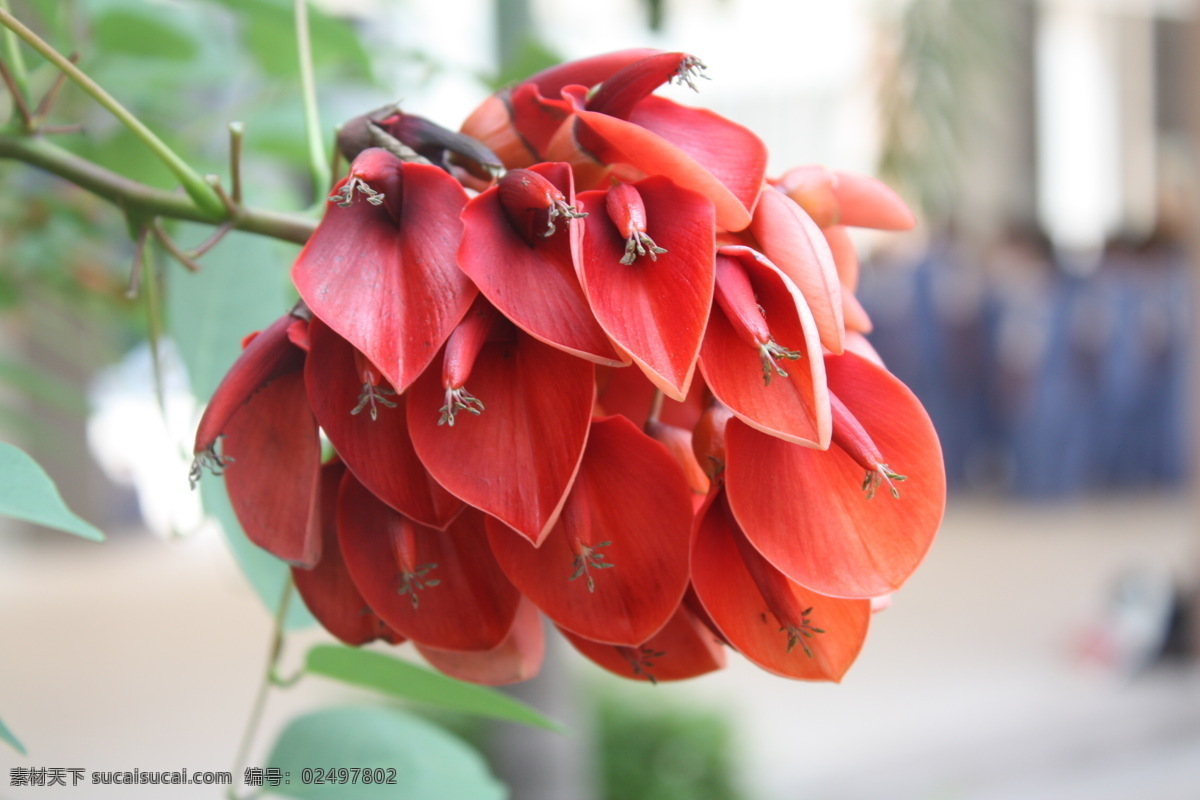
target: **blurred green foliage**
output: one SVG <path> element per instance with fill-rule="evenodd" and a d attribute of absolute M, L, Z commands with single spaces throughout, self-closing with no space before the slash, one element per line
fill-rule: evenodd
<path fill-rule="evenodd" d="M 608 800 L 738 800 L 741 796 L 734 783 L 734 755 L 731 730 L 727 718 L 715 711 L 630 702 L 625 696 L 603 695 L 596 710 L 602 796 Z"/>

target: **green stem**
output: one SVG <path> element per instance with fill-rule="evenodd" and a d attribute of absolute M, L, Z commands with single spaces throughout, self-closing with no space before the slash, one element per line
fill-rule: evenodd
<path fill-rule="evenodd" d="M 18 36 L 59 69 L 112 114 L 156 154 L 178 179 L 189 196 L 207 217 L 207 221 L 219 221 L 226 216 L 224 207 L 216 194 L 205 180 L 137 118 L 80 69 L 13 16 L 6 8 L 0 8 L 0 23 Z"/>
<path fill-rule="evenodd" d="M 19 136 L 0 135 L 0 159 L 9 158 L 25 162 L 63 178 L 113 203 L 129 214 L 147 217 L 162 217 L 213 224 L 229 218 L 223 206 L 218 220 L 183 195 L 154 188 L 109 171 L 44 139 Z M 299 244 L 306 243 L 317 223 L 308 216 L 241 207 L 236 217 L 229 222 L 237 229 Z"/>
<path fill-rule="evenodd" d="M 320 125 L 313 68 L 309 27 L 307 0 L 295 0 L 294 5 L 295 23 L 305 121 L 311 170 L 317 195 L 326 194 L 331 184 L 331 174 L 327 163 Z"/>
<path fill-rule="evenodd" d="M 287 612 L 293 587 L 290 573 L 285 581 L 274 619 L 272 637 L 267 663 L 235 760 L 235 775 L 241 773 L 246 765 L 263 716 L 268 695 L 277 673 L 278 665 L 283 650 Z M 229 800 L 238 800 L 235 781 L 228 791 Z"/>
<path fill-rule="evenodd" d="M 5 60 L 9 63 L 13 79 L 24 100 L 29 101 L 29 88 L 27 71 L 16 35 L 12 30 L 6 28 L 4 35 Z M 9 14 L 8 0 L 0 0 L 0 11 Z"/>

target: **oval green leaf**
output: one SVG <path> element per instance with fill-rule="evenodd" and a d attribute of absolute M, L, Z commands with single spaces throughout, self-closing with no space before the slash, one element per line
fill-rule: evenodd
<path fill-rule="evenodd" d="M 334 645 L 317 645 L 307 652 L 305 668 L 307 672 L 389 695 L 449 710 L 518 723 L 554 731 L 563 731 L 561 726 L 543 716 L 534 709 L 494 689 L 459 681 L 408 662 L 375 652 Z"/>
<path fill-rule="evenodd" d="M 92 541 L 104 541 L 104 534 L 97 528 L 72 512 L 66 505 L 52 480 L 40 466 L 25 452 L 8 443 L 0 442 L 0 514 L 71 533 Z"/>
<path fill-rule="evenodd" d="M 394 710 L 367 708 L 333 708 L 307 714 L 291 721 L 281 734 L 268 757 L 267 767 L 283 770 L 284 785 L 266 787 L 269 794 L 308 800 L 374 800 L 426 800 L 430 798 L 460 798 L 474 800 L 505 800 L 509 791 L 492 776 L 484 759 L 468 745 L 428 721 Z M 333 778 L 321 784 L 311 780 L 316 772 L 326 773 L 335 769 Z M 346 780 L 341 782 L 336 770 L 347 769 Z M 395 783 L 377 782 L 377 778 L 393 779 Z"/>

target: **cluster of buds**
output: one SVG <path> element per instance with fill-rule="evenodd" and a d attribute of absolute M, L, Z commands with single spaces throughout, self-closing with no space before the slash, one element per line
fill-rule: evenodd
<path fill-rule="evenodd" d="M 715 114 L 652 94 L 672 79 L 691 85 L 703 66 L 687 54 L 639 50 L 614 53 L 549 69 L 484 101 L 456 134 L 391 108 L 355 121 L 341 140 L 352 166 L 291 272 L 302 303 L 249 341 L 207 408 L 196 437 L 197 466 L 224 473 L 233 506 L 250 540 L 292 565 L 296 588 L 318 621 L 347 644 L 410 640 L 436 668 L 467 681 L 496 684 L 529 678 L 541 664 L 545 615 L 588 658 L 621 676 L 652 682 L 692 677 L 721 667 L 730 648 L 772 673 L 800 679 L 839 680 L 861 649 L 872 610 L 910 576 L 931 544 L 944 509 L 945 479 L 936 433 L 917 399 L 886 370 L 863 336 L 871 324 L 854 297 L 858 263 L 845 226 L 905 229 L 913 216 L 891 191 L 871 178 L 805 166 L 768 180 L 766 146 L 749 130 Z"/>

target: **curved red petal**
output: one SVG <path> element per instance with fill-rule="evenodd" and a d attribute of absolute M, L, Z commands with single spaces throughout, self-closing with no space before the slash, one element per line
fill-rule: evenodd
<path fill-rule="evenodd" d="M 595 393 L 594 366 L 514 330 L 515 339 L 485 343 L 466 387 L 485 407 L 480 414 L 459 414 L 455 425 L 439 425 L 439 410 L 445 401 L 445 391 L 437 371 L 431 369 L 414 384 L 408 396 L 408 428 L 416 452 L 434 478 L 455 496 L 504 522 L 535 543 L 543 539 L 557 517 L 584 452 Z"/>
<path fill-rule="evenodd" d="M 417 524 L 383 504 L 347 472 L 342 484 L 337 509 L 338 536 L 345 562 L 354 583 L 374 612 L 397 632 L 418 643 L 440 649 L 481 651 L 496 648 L 509 634 L 520 596 L 498 567 L 488 548 L 481 512 L 466 508 L 444 532 Z"/>
<path fill-rule="evenodd" d="M 459 217 L 467 198 L 463 189 L 449 174 L 433 166 L 401 162 L 390 155 L 385 167 L 372 162 L 372 172 L 361 177 L 386 200 L 378 206 L 359 196 L 346 206 L 329 202 L 325 216 L 293 266 L 292 278 L 301 296 L 311 311 L 368 357 L 400 393 L 426 368 L 473 300 L 477 290 L 459 269 L 455 257 L 462 229 Z M 368 150 L 354 164 L 379 151 Z"/>
<path fill-rule="evenodd" d="M 646 377 L 641 370 L 628 367 L 614 368 L 597 368 L 597 416 L 620 414 L 626 417 L 639 427 L 645 424 L 654 405 L 657 389 Z M 693 428 L 703 412 L 706 401 L 707 387 L 702 380 L 693 380 L 687 396 L 682 403 L 664 397 L 658 418 L 664 423 L 687 429 Z"/>
<path fill-rule="evenodd" d="M 574 84 L 590 87 L 603 81 L 627 66 L 643 59 L 656 55 L 662 51 L 649 48 L 631 48 L 567 62 L 541 71 L 522 81 L 522 85 L 533 84 L 546 96 L 555 95 L 565 86 Z"/>
<path fill-rule="evenodd" d="M 805 630 L 810 634 L 792 641 L 787 627 L 789 616 L 778 617 L 776 608 L 764 596 L 746 564 L 736 539 L 742 534 L 733 527 L 722 496 L 717 492 L 698 515 L 691 560 L 693 585 L 700 602 L 725 639 L 758 666 L 781 676 L 805 680 L 839 681 L 858 655 L 867 632 L 871 613 L 869 600 L 851 600 L 828 597 L 813 592 L 777 573 L 775 589 L 789 606 L 806 611 L 804 617 L 812 624 Z"/>
<path fill-rule="evenodd" d="M 776 265 L 796 286 L 804 297 L 815 320 L 822 344 L 832 352 L 839 353 L 843 350 L 844 327 L 839 277 L 832 253 L 821 231 L 799 205 L 771 187 L 767 187 L 762 193 L 749 229 L 761 246 L 762 253 Z"/>
<path fill-rule="evenodd" d="M 780 361 L 788 375 L 779 375 L 772 369 L 769 383 L 764 386 L 764 366 L 760 354 L 742 339 L 719 306 L 714 308 L 701 350 L 700 368 L 713 394 L 743 421 L 767 433 L 793 442 L 821 448 L 828 447 L 831 422 L 822 351 L 815 323 L 801 294 L 775 266 L 761 257 L 748 256 L 737 259 L 746 270 L 775 342 L 799 355 L 798 360 Z M 728 251 L 741 250 L 752 253 L 745 248 L 724 248 Z"/>
<path fill-rule="evenodd" d="M 304 322 L 286 313 L 246 342 L 242 351 L 218 386 L 209 402 L 199 423 L 195 439 L 194 452 L 199 453 L 212 448 L 231 417 L 262 387 L 278 376 L 302 370 L 305 356 L 304 351 L 290 343 L 289 332 L 294 324 Z"/>
<path fill-rule="evenodd" d="M 859 262 L 856 248 L 845 226 L 835 225 L 822 229 L 823 233 L 832 255 L 840 283 L 852 291 L 857 289 L 859 278 Z"/>
<path fill-rule="evenodd" d="M 477 684 L 494 686 L 512 684 L 535 677 L 540 669 L 544 657 L 545 641 L 543 620 L 535 605 L 522 596 L 510 631 L 506 637 L 495 649 L 481 652 L 442 650 L 417 644 L 417 649 L 428 663 L 443 673 L 457 679 Z"/>
<path fill-rule="evenodd" d="M 844 225 L 889 230 L 908 230 L 915 226 L 916 221 L 912 212 L 893 190 L 877 179 L 852 172 L 834 171 L 834 179 L 831 186 L 840 214 L 839 222 Z"/>
<path fill-rule="evenodd" d="M 689 489 L 677 464 L 663 446 L 646 436 L 622 416 L 593 421 L 588 446 L 573 487 L 557 524 L 537 549 L 494 520 L 488 519 L 489 540 L 499 562 L 510 579 L 558 625 L 595 641 L 634 646 L 644 643 L 670 619 L 688 584 L 687 550 L 692 509 Z"/>
<path fill-rule="evenodd" d="M 652 177 L 634 185 L 645 205 L 649 243 L 665 251 L 658 254 L 643 244 L 644 255 L 627 258 L 627 241 L 608 217 L 605 206 L 606 191 L 580 194 L 579 204 L 587 213 L 580 277 L 594 316 L 609 337 L 627 353 L 653 383 L 672 399 L 682 402 L 689 389 L 713 298 L 715 236 L 712 204 L 705 196 L 679 187 L 664 177 Z"/>
<path fill-rule="evenodd" d="M 868 598 L 886 594 L 900 587 L 921 562 L 933 541 L 944 511 L 946 486 L 940 446 L 927 414 L 908 388 L 882 368 L 850 352 L 825 359 L 830 385 L 870 436 L 886 464 L 907 478 L 897 485 L 899 498 L 883 490 L 870 499 L 864 492 L 863 468 L 838 446 L 818 451 L 792 445 L 731 420 L 727 429 L 726 485 L 730 504 L 745 535 L 768 560 L 791 579 L 815 591 L 832 596 Z"/>
<path fill-rule="evenodd" d="M 355 368 L 355 348 L 316 318 L 310 326 L 311 350 L 304 370 L 309 401 L 318 421 L 341 458 L 364 486 L 380 499 L 401 513 L 424 525 L 444 529 L 462 509 L 463 503 L 448 492 L 431 477 L 418 457 L 410 439 L 405 408 L 408 395 L 394 395 L 386 386 L 368 387 Z M 364 391 L 372 394 L 364 405 Z"/>
<path fill-rule="evenodd" d="M 334 461 L 321 467 L 320 486 L 321 559 L 312 569 L 292 568 L 292 576 L 296 589 L 308 609 L 326 630 L 344 643 L 355 646 L 383 638 L 395 642 L 398 638 L 370 608 L 353 583 L 342 556 L 337 535 L 336 517 L 338 492 L 346 469 L 342 462 Z"/>
<path fill-rule="evenodd" d="M 231 504 L 248 538 L 257 545 L 283 560 L 297 566 L 313 566 L 320 558 L 320 521 L 317 509 L 320 463 L 320 447 L 317 423 L 308 405 L 302 372 L 291 372 L 272 381 L 256 393 L 229 420 L 224 429 L 223 458 L 227 463 L 224 474 Z"/>
<path fill-rule="evenodd" d="M 652 682 L 684 680 L 722 669 L 726 662 L 725 645 L 682 604 L 663 628 L 644 644 L 634 647 L 597 643 L 562 628 L 558 628 L 570 643 L 585 656 L 601 667 L 623 678 Z"/>
<path fill-rule="evenodd" d="M 629 121 L 590 111 L 578 111 L 574 120 L 574 138 L 580 146 L 602 164 L 628 164 L 646 175 L 664 175 L 684 188 L 703 194 L 714 203 L 718 228 L 738 231 L 746 227 L 762 181 L 759 154 L 765 165 L 765 147 L 752 133 L 712 113 L 683 107 L 653 96 L 638 104 Z M 701 129 L 688 131 L 689 123 Z M 712 144 L 711 152 L 702 146 Z M 669 105 L 661 108 L 659 101 Z"/>
<path fill-rule="evenodd" d="M 463 212 L 463 235 L 458 255 L 462 270 L 478 285 L 479 289 L 500 312 L 532 336 L 579 357 L 604 364 L 623 364 L 593 315 L 576 274 L 576 261 L 583 226 L 577 221 L 559 221 L 557 231 L 531 247 L 512 226 L 500 203 L 499 188 L 493 187 L 470 201 Z M 570 169 L 564 164 L 540 164 L 529 169 L 545 177 L 560 190 L 570 204 L 574 199 Z"/>

